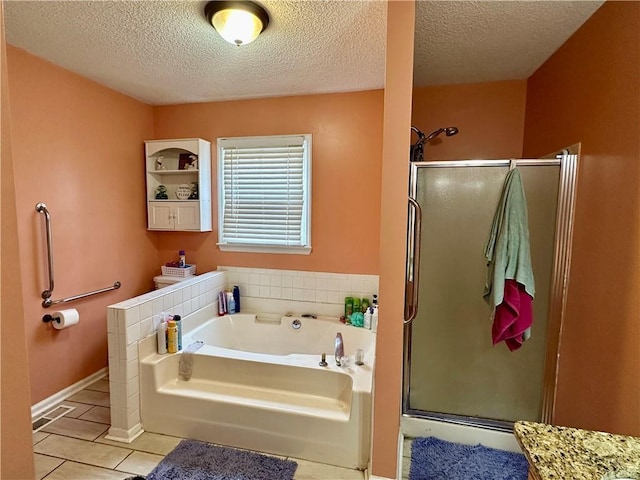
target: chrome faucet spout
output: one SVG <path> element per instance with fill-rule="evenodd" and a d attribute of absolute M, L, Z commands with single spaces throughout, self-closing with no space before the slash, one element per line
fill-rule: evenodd
<path fill-rule="evenodd" d="M 344 345 L 342 335 L 339 331 L 336 335 L 335 342 L 335 361 L 337 366 L 341 366 L 341 360 L 344 355 Z"/>

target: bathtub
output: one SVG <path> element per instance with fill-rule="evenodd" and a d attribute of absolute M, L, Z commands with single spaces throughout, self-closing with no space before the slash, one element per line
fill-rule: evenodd
<path fill-rule="evenodd" d="M 263 314 L 236 314 L 211 319 L 183 335 L 183 348 L 200 339 L 204 344 L 194 355 L 192 378 L 188 382 L 178 378 L 178 368 L 181 354 L 149 354 L 140 359 L 140 400 L 142 424 L 146 431 L 188 438 L 356 469 L 365 469 L 369 459 L 371 430 L 372 381 L 375 347 L 375 334 L 368 330 L 344 325 L 334 318 L 311 318 Z M 334 357 L 334 340 L 337 332 L 341 332 L 344 340 L 345 354 L 350 358 L 346 366 L 337 367 Z M 356 349 L 364 350 L 364 365 L 358 366 L 353 363 Z M 327 367 L 319 366 L 322 352 L 326 353 Z"/>

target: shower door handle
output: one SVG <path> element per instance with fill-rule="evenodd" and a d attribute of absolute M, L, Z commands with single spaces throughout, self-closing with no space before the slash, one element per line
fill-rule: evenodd
<path fill-rule="evenodd" d="M 409 228 L 406 274 L 404 324 L 410 324 L 417 317 L 418 307 L 419 274 L 420 258 L 420 251 L 422 223 L 422 210 L 418 202 L 411 197 L 408 197 L 408 202 L 409 208 L 413 208 L 415 215 L 409 218 Z"/>

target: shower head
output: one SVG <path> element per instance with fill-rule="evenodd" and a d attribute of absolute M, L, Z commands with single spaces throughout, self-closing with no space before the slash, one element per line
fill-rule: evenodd
<path fill-rule="evenodd" d="M 458 128 L 454 126 L 440 128 L 432 132 L 428 136 L 412 125 L 411 130 L 418 135 L 418 139 L 415 143 L 411 145 L 411 154 L 410 161 L 414 162 L 423 160 L 423 149 L 424 145 L 435 138 L 443 132 L 448 137 L 455 135 L 459 132 Z"/>
<path fill-rule="evenodd" d="M 432 132 L 424 139 L 423 143 L 427 143 L 442 133 L 444 133 L 447 137 L 455 135 L 458 133 L 458 128 L 454 126 L 450 126 L 452 127 L 448 127 L 440 128 Z"/>

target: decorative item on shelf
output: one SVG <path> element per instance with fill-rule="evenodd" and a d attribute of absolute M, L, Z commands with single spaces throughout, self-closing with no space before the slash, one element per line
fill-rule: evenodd
<path fill-rule="evenodd" d="M 199 198 L 198 182 L 192 182 L 191 185 L 191 192 L 188 198 L 191 200 L 198 200 Z"/>
<path fill-rule="evenodd" d="M 164 156 L 159 156 L 156 158 L 155 165 L 155 170 L 166 170 L 166 168 L 163 164 L 164 160 Z"/>
<path fill-rule="evenodd" d="M 182 184 L 177 187 L 175 192 L 176 196 L 179 200 L 185 200 L 189 199 L 192 189 L 191 191 L 191 186 L 187 184 Z"/>
<path fill-rule="evenodd" d="M 188 153 L 180 153 L 179 156 L 178 170 L 198 170 L 198 157 L 196 154 Z"/>
<path fill-rule="evenodd" d="M 165 185 L 158 185 L 155 192 L 155 199 L 158 200 L 167 200 L 168 196 L 167 189 Z"/>

